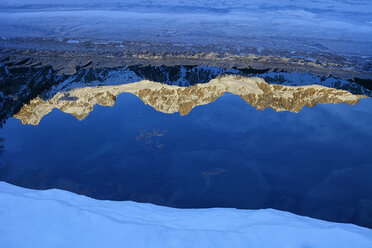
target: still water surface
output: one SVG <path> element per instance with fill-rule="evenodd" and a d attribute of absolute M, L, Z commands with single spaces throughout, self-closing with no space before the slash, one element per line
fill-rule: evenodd
<path fill-rule="evenodd" d="M 344 104 L 323 104 L 310 108 L 305 107 L 300 113 L 276 112 L 272 109 L 256 110 L 238 96 L 227 93 L 210 104 L 196 107 L 187 115 L 160 113 L 130 93 L 119 94 L 114 107 L 105 107 L 97 105 L 86 119 L 79 121 L 73 116 L 56 109 L 44 117 L 37 126 L 25 125 L 11 117 L 0 131 L 4 148 L 0 162 L 0 180 L 26 187 L 40 189 L 59 188 L 100 199 L 121 200 L 131 200 L 185 208 L 213 207 L 258 208 L 275 208 L 322 219 L 360 224 L 372 228 L 372 99 L 364 98 L 355 106 Z"/>

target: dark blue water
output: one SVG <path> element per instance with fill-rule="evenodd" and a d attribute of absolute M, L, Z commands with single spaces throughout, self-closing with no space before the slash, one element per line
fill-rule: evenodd
<path fill-rule="evenodd" d="M 136 96 L 126 93 L 119 95 L 115 107 L 97 106 L 85 120 L 79 121 L 71 115 L 56 110 L 44 117 L 38 126 L 22 125 L 17 119 L 11 118 L 0 131 L 4 150 L 0 158 L 0 180 L 26 187 L 41 189 L 60 188 L 100 199 L 131 200 L 177 207 L 230 207 L 254 209 L 259 208 L 274 208 L 332 221 L 349 222 L 372 228 L 372 99 L 362 99 L 358 105 L 352 106 L 345 104 L 325 104 L 303 109 L 300 113 L 279 112 L 269 109 L 263 111 L 257 110 L 247 104 L 238 96 L 227 94 L 210 104 L 197 107 L 185 116 L 161 113 L 146 105 Z"/>

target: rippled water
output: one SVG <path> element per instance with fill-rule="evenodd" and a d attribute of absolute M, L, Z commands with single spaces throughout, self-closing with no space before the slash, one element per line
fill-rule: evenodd
<path fill-rule="evenodd" d="M 11 117 L 0 131 L 3 148 L 0 165 L 0 180 L 26 187 L 39 189 L 60 188 L 100 199 L 131 200 L 185 208 L 213 207 L 260 208 L 274 208 L 323 219 L 342 222 L 351 222 L 372 228 L 372 98 L 363 98 L 357 105 L 339 104 L 321 104 L 310 108 L 305 107 L 298 113 L 286 111 L 276 113 L 271 107 L 261 111 L 251 106 L 239 96 L 227 92 L 208 104 L 194 107 L 187 115 L 182 116 L 178 113 L 166 113 L 158 111 L 152 105 L 146 105 L 135 95 L 128 93 L 119 94 L 113 107 L 95 106 L 92 111 L 80 121 L 56 108 L 43 117 L 37 125 L 24 125 L 17 119 Z M 73 102 L 77 100 L 68 96 L 64 100 Z"/>

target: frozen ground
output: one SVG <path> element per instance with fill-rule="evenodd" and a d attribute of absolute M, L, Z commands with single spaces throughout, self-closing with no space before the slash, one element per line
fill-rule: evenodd
<path fill-rule="evenodd" d="M 211 209 L 176 209 L 132 202 L 117 202 L 96 200 L 64 191 L 58 190 L 37 191 L 14 186 L 0 181 L 0 243 L 6 248 L 19 247 L 27 248 L 58 247 L 160 247 L 287 247 L 320 247 L 325 248 L 330 247 L 347 248 L 351 247 L 366 248 L 372 247 L 372 230 L 349 224 L 340 224 L 317 220 L 271 209 L 261 210 Z"/>
<path fill-rule="evenodd" d="M 0 2 L 0 37 L 50 37 L 80 39 L 124 40 L 156 42 L 166 42 L 186 44 L 217 44 L 229 46 L 244 47 L 268 48 L 305 51 L 312 50 L 327 51 L 343 54 L 372 55 L 372 2 L 368 0 L 352 1 L 345 0 L 295 1 L 288 0 L 272 1 L 265 0 L 241 1 L 209 0 L 199 1 L 195 0 L 187 1 L 154 0 L 144 1 L 135 0 L 123 1 L 116 0 L 102 1 L 95 0 L 91 1 L 55 0 L 52 5 L 49 0 L 10 0 Z"/>

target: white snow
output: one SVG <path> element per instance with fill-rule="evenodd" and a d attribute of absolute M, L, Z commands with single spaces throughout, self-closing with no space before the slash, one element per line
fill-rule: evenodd
<path fill-rule="evenodd" d="M 372 13 L 372 1 L 366 0 L 351 1 L 341 0 L 298 1 L 284 0 L 275 1 L 263 0 L 244 1 L 240 0 L 231 1 L 223 0 L 192 0 L 188 1 L 180 0 L 149 0 L 145 1 L 135 0 L 110 0 L 106 1 L 90 0 L 9 0 L 0 2 L 0 35 L 4 37 L 61 37 L 68 38 L 146 41 L 155 42 L 168 42 L 186 44 L 213 44 L 242 46 L 281 48 L 290 50 L 302 48 L 307 50 L 319 44 L 331 50 L 338 52 L 365 54 L 372 54 L 371 44 L 372 40 L 372 26 L 370 22 Z M 353 46 L 349 45 L 353 40 Z"/>
<path fill-rule="evenodd" d="M 283 247 L 287 248 L 296 247 L 348 248 L 352 247 L 365 248 L 372 248 L 372 230 L 349 224 L 333 223 L 309 218 L 271 209 L 259 210 L 213 209 L 177 209 L 131 202 L 118 202 L 97 200 L 60 190 L 52 190 L 40 191 L 27 189 L 0 182 L 0 246 L 10 248 L 15 247 L 19 248 L 68 247 L 90 248 L 99 247 L 162 247 L 255 247 Z"/>
<path fill-rule="evenodd" d="M 67 43 L 72 44 L 76 44 L 81 43 L 77 40 L 74 40 L 71 39 L 67 40 Z"/>
<path fill-rule="evenodd" d="M 369 0 L 318 0 L 316 1 L 300 0 L 293 1 L 289 0 L 278 0 L 274 1 L 270 0 L 145 0 L 108 0 L 104 1 L 100 0 L 56 0 L 52 1 L 48 0 L 2 0 L 0 6 L 13 7 L 19 7 L 40 6 L 46 8 L 51 6 L 68 7 L 74 6 L 95 7 L 100 7 L 121 6 L 128 8 L 141 7 L 159 7 L 183 7 L 198 8 L 226 9 L 231 8 L 256 9 L 278 7 L 276 8 L 286 7 L 291 10 L 312 9 L 320 9 L 343 11 L 354 11 L 352 12 L 362 11 L 362 13 L 371 13 L 372 10 L 368 8 L 371 4 Z"/>

